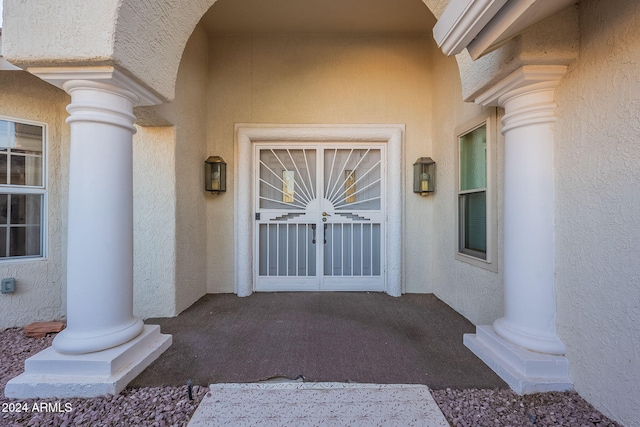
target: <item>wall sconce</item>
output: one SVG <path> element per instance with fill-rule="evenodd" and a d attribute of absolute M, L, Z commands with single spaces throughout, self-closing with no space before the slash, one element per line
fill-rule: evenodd
<path fill-rule="evenodd" d="M 205 162 L 205 190 L 217 193 L 226 192 L 226 162 L 219 156 L 210 156 Z"/>
<path fill-rule="evenodd" d="M 413 166 L 414 168 L 414 187 L 413 189 L 414 193 L 418 193 L 422 196 L 426 196 L 435 191 L 435 162 L 429 157 L 422 157 L 417 159 Z"/>

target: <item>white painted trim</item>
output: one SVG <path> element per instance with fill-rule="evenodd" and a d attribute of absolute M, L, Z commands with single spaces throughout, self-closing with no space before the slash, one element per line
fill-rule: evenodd
<path fill-rule="evenodd" d="M 445 55 L 449 56 L 457 54 L 464 50 L 467 46 L 476 36 L 489 22 L 507 2 L 507 0 L 451 0 L 436 23 L 433 29 L 434 39 Z"/>
<path fill-rule="evenodd" d="M 536 24 L 568 7 L 578 0 L 450 0 L 443 13 L 436 23 L 433 30 L 434 38 L 445 55 L 449 56 L 458 54 L 467 48 L 471 58 L 475 60 Z"/>
<path fill-rule="evenodd" d="M 9 257 L 0 260 L 0 264 L 32 262 L 48 259 L 49 227 L 49 212 L 48 208 L 49 202 L 48 198 L 49 188 L 48 169 L 49 171 L 49 132 L 48 123 L 31 120 L 6 116 L 0 116 L 0 120 L 10 121 L 15 123 L 19 123 L 39 126 L 43 128 L 42 155 L 42 186 L 18 186 L 7 184 L 0 185 L 0 191 L 13 194 L 38 194 L 43 196 L 41 211 L 41 255 L 37 256 Z"/>
<path fill-rule="evenodd" d="M 44 122 L 27 119 L 20 117 L 16 117 L 10 116 L 0 115 L 0 120 L 9 121 L 16 123 L 27 124 L 31 125 L 40 126 L 43 128 L 43 172 L 43 182 L 42 186 L 24 186 L 24 188 L 35 189 L 47 189 L 48 187 L 48 123 Z"/>
<path fill-rule="evenodd" d="M 403 178 L 403 147 L 405 126 L 400 124 L 393 125 L 303 125 L 235 124 L 234 208 L 235 212 L 234 237 L 235 264 L 234 273 L 234 292 L 239 296 L 249 296 L 253 291 L 254 266 L 253 257 L 253 181 L 254 177 L 253 158 L 253 143 L 260 142 L 324 143 L 329 142 L 382 142 L 387 144 L 387 187 L 386 266 L 386 292 L 393 296 L 400 296 L 402 292 L 402 225 L 404 183 Z"/>
<path fill-rule="evenodd" d="M 81 66 L 77 67 L 28 67 L 27 71 L 48 82 L 59 88 L 64 89 L 63 84 L 68 81 L 77 80 L 92 81 L 98 83 L 108 84 L 128 91 L 134 94 L 137 98 L 135 106 L 157 105 L 163 102 L 161 98 L 152 91 L 134 80 L 113 66 Z"/>

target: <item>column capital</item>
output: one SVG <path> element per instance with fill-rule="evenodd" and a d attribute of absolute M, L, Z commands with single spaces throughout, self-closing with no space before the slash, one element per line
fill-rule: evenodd
<path fill-rule="evenodd" d="M 112 84 L 91 80 L 68 80 L 62 83 L 62 87 L 71 97 L 71 102 L 66 108 L 70 115 L 65 121 L 70 125 L 77 123 L 99 123 L 116 126 L 126 129 L 132 134 L 137 133 L 134 125 L 136 118 L 132 111 L 139 98 L 135 93 Z"/>
<path fill-rule="evenodd" d="M 520 68 L 497 83 L 491 88 L 476 98 L 476 103 L 485 106 L 501 106 L 505 108 L 505 114 L 502 120 L 503 126 L 502 130 L 503 134 L 513 129 L 524 126 L 546 123 L 551 123 L 556 120 L 555 111 L 557 106 L 554 101 L 555 89 L 560 79 L 567 70 L 567 66 L 559 65 L 528 65 Z"/>
<path fill-rule="evenodd" d="M 529 92 L 548 89 L 555 89 L 559 81 L 566 71 L 568 67 L 564 65 L 526 65 L 521 67 L 506 77 L 495 84 L 483 93 L 476 97 L 475 102 L 480 105 L 485 106 L 504 106 L 507 101 L 515 96 Z"/>
<path fill-rule="evenodd" d="M 142 85 L 132 78 L 113 66 L 79 66 L 75 67 L 33 67 L 27 68 L 28 72 L 68 92 L 68 89 L 64 83 L 71 81 L 84 81 L 107 85 L 127 91 L 132 95 L 131 99 L 135 106 L 146 106 L 159 104 L 163 102 L 161 98 L 156 93 Z"/>

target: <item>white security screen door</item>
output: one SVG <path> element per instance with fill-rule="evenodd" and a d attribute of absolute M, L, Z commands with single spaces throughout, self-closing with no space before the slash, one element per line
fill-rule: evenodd
<path fill-rule="evenodd" d="M 282 144 L 256 144 L 255 201 L 256 224 L 255 237 L 255 287 L 256 291 L 305 290 L 381 291 L 385 289 L 384 277 L 385 199 L 385 145 L 370 144 L 306 144 L 302 145 Z"/>

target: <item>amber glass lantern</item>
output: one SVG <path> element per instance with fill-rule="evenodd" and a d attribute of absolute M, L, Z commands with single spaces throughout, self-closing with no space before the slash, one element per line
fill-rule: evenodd
<path fill-rule="evenodd" d="M 413 166 L 414 168 L 414 184 L 413 189 L 414 193 L 418 193 L 422 196 L 426 196 L 435 191 L 435 162 L 429 157 L 422 157 L 417 159 Z"/>
<path fill-rule="evenodd" d="M 226 162 L 219 156 L 210 156 L 205 162 L 205 190 L 216 193 L 225 192 L 226 190 Z"/>

